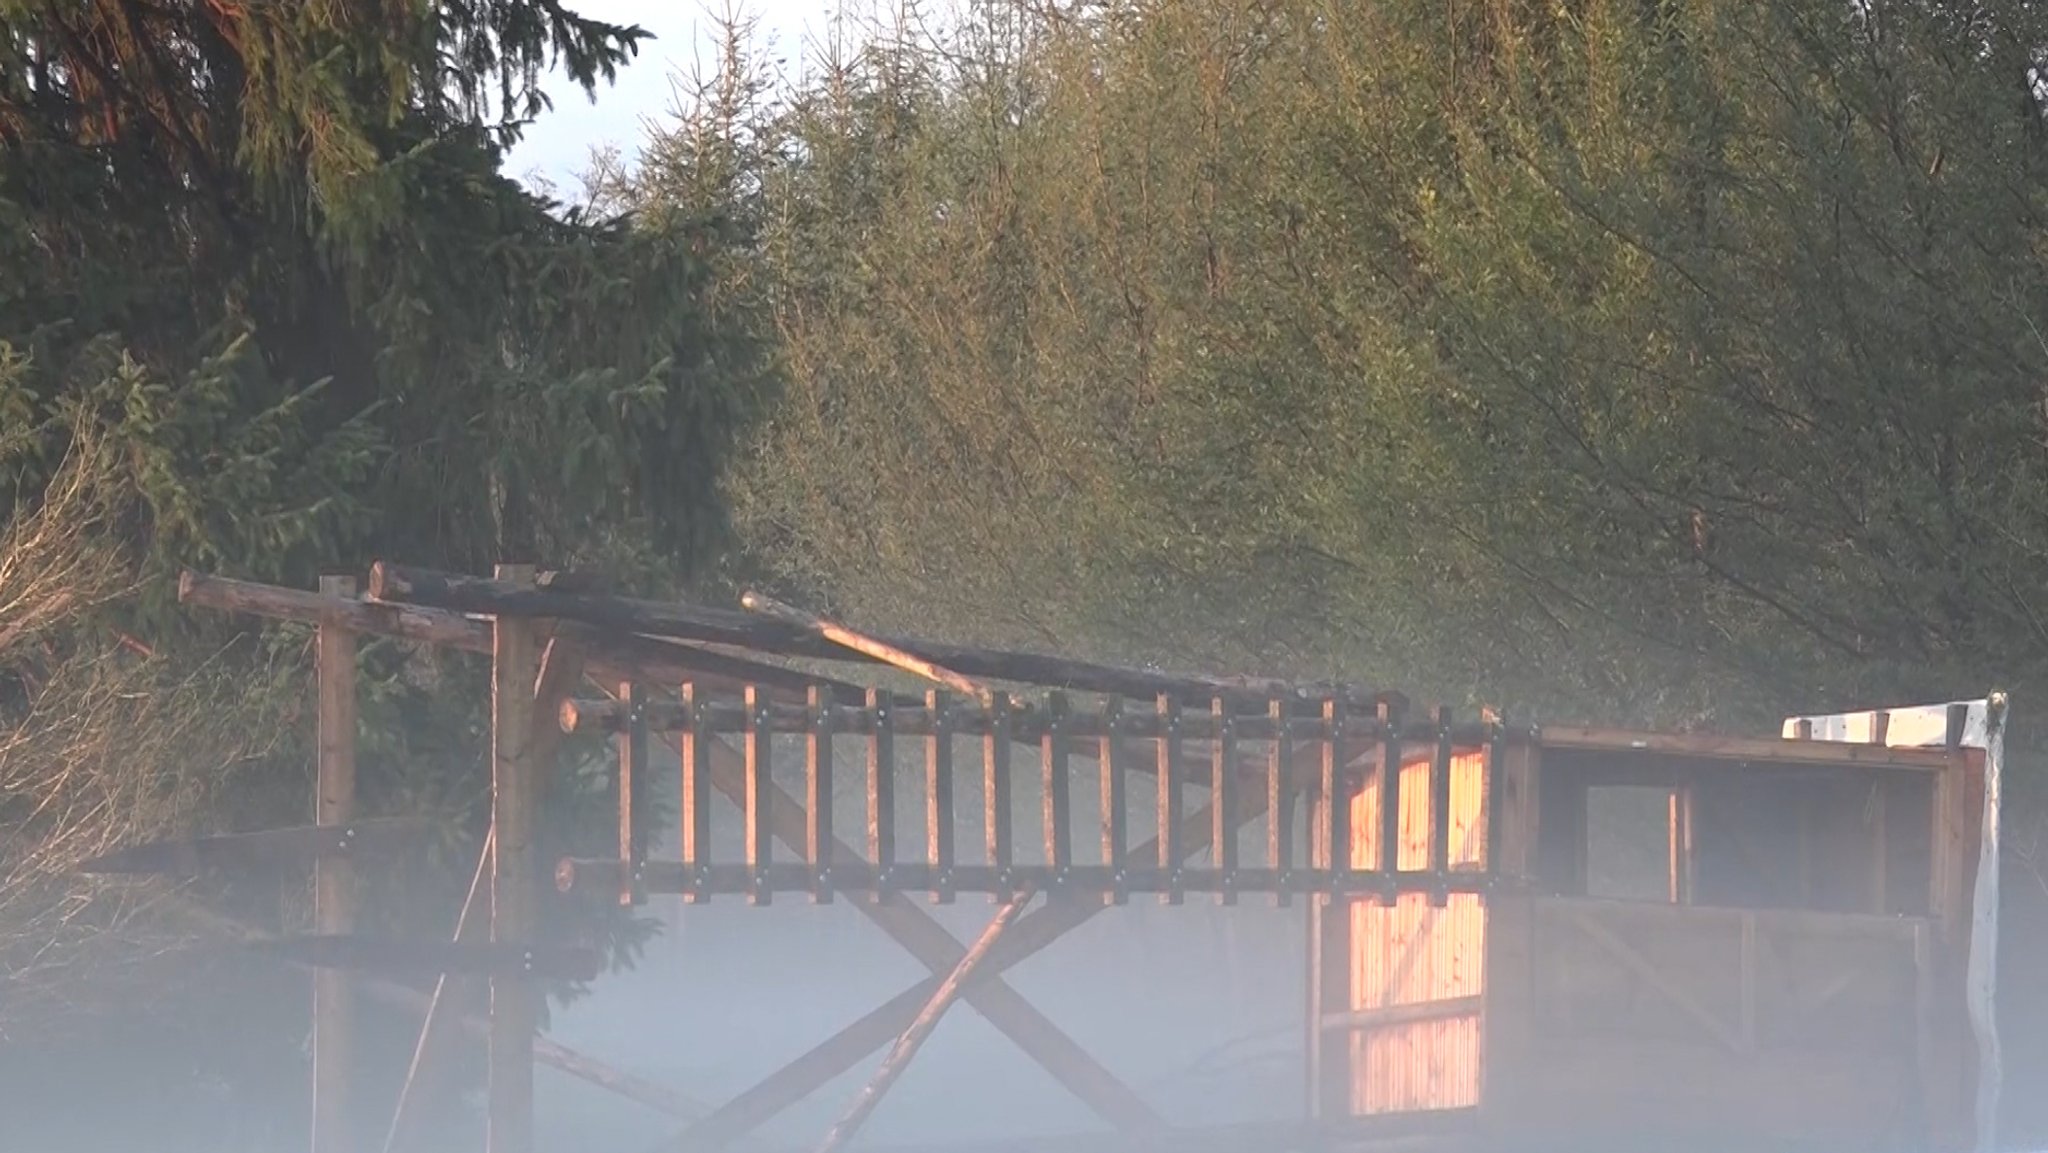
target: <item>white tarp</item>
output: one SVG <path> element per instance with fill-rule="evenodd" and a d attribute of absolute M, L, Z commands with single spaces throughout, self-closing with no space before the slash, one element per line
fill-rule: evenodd
<path fill-rule="evenodd" d="M 2003 742 L 2008 705 L 2004 693 L 1991 693 L 1987 698 L 1883 710 L 1887 715 L 1886 744 L 1893 747 L 1942 746 L 1948 741 L 1948 713 L 1953 704 L 1967 707 L 1967 718 L 1961 740 L 1964 746 L 1986 750 L 1981 852 L 1971 904 L 1972 913 L 1966 981 L 1967 1004 L 1980 1055 L 1975 1115 L 1977 1153 L 1993 1153 L 1997 1148 L 1997 1118 L 2002 1077 L 1995 1008 L 1999 883 L 1999 823 Z M 1786 718 L 1782 735 L 1795 738 L 1802 723 L 1810 724 L 1812 739 L 1869 742 L 1874 734 L 1877 710 L 1854 713 Z"/>

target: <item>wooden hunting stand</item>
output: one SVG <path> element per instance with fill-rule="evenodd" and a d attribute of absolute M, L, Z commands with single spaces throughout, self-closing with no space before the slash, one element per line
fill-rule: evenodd
<path fill-rule="evenodd" d="M 1791 739 L 1727 739 L 1509 725 L 1492 713 L 1469 723 L 1349 686 L 1173 675 L 1042 656 L 867 636 L 754 596 L 737 613 L 584 592 L 581 582 L 505 566 L 490 580 L 378 564 L 364 600 L 340 583 L 310 593 L 187 574 L 184 602 L 320 627 L 320 797 L 313 829 L 131 851 L 130 862 L 247 854 L 256 839 L 286 840 L 320 863 L 318 934 L 274 947 L 325 972 L 316 994 L 315 1153 L 371 1148 L 345 1128 L 349 993 L 397 966 L 490 980 L 489 1043 L 489 1153 L 531 1151 L 535 1056 L 673 1113 L 679 1097 L 535 1038 L 535 976 L 595 973 L 590 950 L 535 938 L 541 867 L 531 848 L 541 783 L 563 732 L 606 731 L 618 740 L 617 854 L 553 863 L 557 888 L 609 901 L 847 899 L 932 974 L 677 1134 L 677 1151 L 720 1151 L 886 1045 L 884 1063 L 818 1147 L 828 1153 L 849 1142 L 954 1001 L 965 1000 L 1108 1123 L 1103 1139 L 1061 1148 L 1278 1149 L 1421 1140 L 1466 1149 L 1745 1139 L 1959 1151 L 1970 1146 L 1974 1067 L 1962 991 L 1985 769 L 1982 749 Z M 1133 896 L 1168 902 L 1257 898 L 1307 906 L 1307 1073 L 1298 1123 L 1202 1132 L 1174 1126 L 1014 990 L 1001 973 Z M 449 943 L 369 941 L 353 934 L 342 870 L 353 848 L 393 829 L 352 815 L 352 641 L 363 633 L 491 654 L 493 823 L 469 902 Z M 634 800 L 657 740 L 675 748 L 682 778 L 679 859 L 649 859 L 650 831 Z M 984 895 L 999 909 L 982 938 L 965 946 L 911 899 L 947 902 Z M 405 1108 L 450 1021 L 437 984 L 385 1151 L 403 1146 Z M 911 694 L 776 663 L 790 658 L 882 667 L 933 686 Z M 728 861 L 711 853 L 714 797 L 743 813 L 745 852 Z M 860 789 L 868 820 L 849 837 L 833 826 L 834 794 Z M 1012 785 L 1029 774 L 1042 804 L 1020 815 Z M 919 762 L 922 788 L 898 789 L 902 763 Z M 899 842 L 898 815 L 926 834 Z M 1100 795 L 1075 796 L 1082 767 Z"/>

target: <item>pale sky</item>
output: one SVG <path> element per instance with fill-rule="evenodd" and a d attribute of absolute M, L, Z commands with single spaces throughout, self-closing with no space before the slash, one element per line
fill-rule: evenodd
<path fill-rule="evenodd" d="M 565 81 L 550 89 L 556 108 L 533 125 L 507 160 L 507 173 L 520 179 L 537 172 L 566 191 L 574 189 L 593 148 L 613 143 L 629 154 L 637 151 L 649 118 L 661 119 L 675 104 L 670 80 L 679 74 L 687 77 L 700 62 L 708 66 L 716 25 L 713 15 L 725 13 L 728 0 L 574 0 L 571 7 L 579 13 L 618 24 L 637 24 L 654 35 L 611 87 L 600 87 L 594 105 Z M 776 54 L 795 65 L 807 38 L 825 37 L 839 5 L 835 0 L 729 0 L 743 11 L 758 18 L 758 36 L 775 40 Z"/>

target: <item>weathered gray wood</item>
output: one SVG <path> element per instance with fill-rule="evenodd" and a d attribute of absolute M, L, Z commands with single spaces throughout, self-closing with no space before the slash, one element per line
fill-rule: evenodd
<path fill-rule="evenodd" d="M 356 636 L 344 623 L 331 617 L 320 622 L 316 642 L 317 744 L 315 824 L 324 828 L 346 828 L 355 816 L 355 742 L 357 722 Z M 314 1153 L 354 1153 L 350 1093 L 354 1060 L 352 986 L 347 972 L 324 970 L 313 974 L 313 1117 L 311 1146 Z M 344 935 L 353 932 L 355 917 L 354 874 L 346 854 L 325 853 L 317 856 L 314 866 L 314 926 L 318 933 Z M 320 579 L 320 593 L 331 600 L 352 600 L 357 592 L 353 577 L 330 576 Z"/>

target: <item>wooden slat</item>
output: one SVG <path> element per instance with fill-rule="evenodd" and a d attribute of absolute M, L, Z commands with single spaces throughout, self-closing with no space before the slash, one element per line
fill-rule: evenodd
<path fill-rule="evenodd" d="M 988 864 L 1000 874 L 1011 869 L 1014 863 L 1012 802 L 1011 743 L 1008 731 L 1011 703 L 1007 694 L 996 693 L 990 703 L 990 729 L 984 740 L 985 841 Z"/>
<path fill-rule="evenodd" d="M 868 706 L 874 721 L 868 735 L 867 775 L 868 779 L 867 810 L 869 860 L 885 877 L 898 863 L 896 816 L 896 763 L 893 733 L 893 710 L 881 690 L 871 688 Z"/>
<path fill-rule="evenodd" d="M 1177 877 L 1181 870 L 1183 857 L 1180 828 L 1184 815 L 1183 785 L 1185 774 L 1178 731 L 1180 712 L 1178 702 L 1170 695 L 1162 694 L 1156 698 L 1157 716 L 1160 733 L 1157 744 L 1158 774 L 1157 839 L 1160 870 Z M 1168 904 L 1181 904 L 1184 896 L 1178 884 L 1171 884 L 1162 899 Z"/>
<path fill-rule="evenodd" d="M 808 833 L 805 854 L 813 876 L 812 895 L 815 903 L 826 904 L 833 900 L 832 872 L 833 814 L 835 805 L 833 740 L 834 716 L 830 696 L 822 686 L 811 686 L 808 695 L 810 722 L 806 738 L 806 807 L 808 815 Z"/>
<path fill-rule="evenodd" d="M 490 943 L 500 949 L 530 948 L 538 924 L 533 841 L 537 825 L 538 783 L 530 755 L 533 695 L 537 669 L 533 621 L 501 617 L 492 622 L 492 827 L 494 831 Z M 494 974 L 491 983 L 487 1126 L 487 1153 L 533 1153 L 533 1063 L 538 1004 L 532 984 L 523 976 Z M 500 565 L 496 571 L 500 582 L 516 585 L 532 582 L 530 566 Z"/>
<path fill-rule="evenodd" d="M 1285 701 L 1277 699 L 1269 703 L 1269 717 L 1274 727 L 1267 767 L 1268 866 L 1280 879 L 1280 892 L 1275 899 L 1282 908 L 1292 904 L 1292 896 L 1289 886 L 1296 864 L 1293 812 L 1292 747 L 1284 722 L 1287 706 Z"/>
<path fill-rule="evenodd" d="M 1071 794 L 1071 777 L 1068 771 L 1068 741 L 1063 728 L 1070 709 L 1064 693 L 1055 692 L 1047 695 L 1045 721 L 1041 736 L 1042 804 L 1042 821 L 1046 865 L 1056 879 L 1073 867 L 1073 828 Z"/>
<path fill-rule="evenodd" d="M 934 872 L 931 894 L 934 903 L 951 904 L 956 893 L 951 879 L 957 863 L 953 738 L 949 720 L 951 700 L 941 689 L 927 693 L 927 709 L 933 721 L 926 743 L 927 856 Z"/>
<path fill-rule="evenodd" d="M 1327 735 L 1322 745 L 1320 788 L 1326 802 L 1323 815 L 1328 824 L 1323 839 L 1327 856 L 1323 866 L 1334 873 L 1342 873 L 1352 868 L 1351 808 L 1346 777 L 1347 768 L 1344 755 L 1346 744 L 1343 735 L 1345 714 L 1342 702 L 1331 698 L 1322 703 Z"/>
<path fill-rule="evenodd" d="M 355 742 L 357 722 L 356 635 L 337 621 L 323 621 L 316 635 L 316 673 L 318 702 L 315 824 L 326 827 L 346 827 L 355 816 Z M 353 1153 L 350 1088 L 354 1059 L 352 989 L 346 973 L 324 970 L 313 977 L 313 1153 Z M 343 935 L 354 932 L 354 883 L 350 861 L 343 855 L 321 855 L 314 865 L 314 922 L 317 933 Z M 357 591 L 352 577 L 330 575 L 319 582 L 323 596 L 351 600 Z"/>
<path fill-rule="evenodd" d="M 1497 714 L 1487 718 L 1490 731 L 1485 748 L 1484 768 L 1485 796 L 1483 811 L 1485 830 L 1483 857 L 1484 869 L 1497 876 L 1504 876 L 1503 857 L 1508 820 L 1506 815 L 1508 766 L 1504 739 L 1505 719 Z"/>

